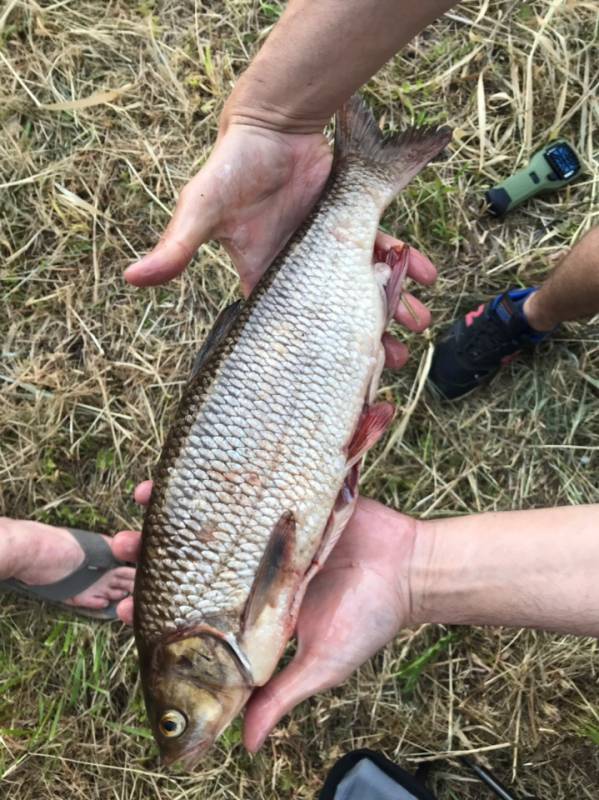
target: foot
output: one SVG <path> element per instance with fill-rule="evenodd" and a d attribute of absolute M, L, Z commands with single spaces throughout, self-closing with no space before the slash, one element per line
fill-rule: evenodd
<path fill-rule="evenodd" d="M 552 332 L 540 332 L 531 327 L 523 309 L 526 301 L 536 289 L 531 288 L 519 290 L 509 290 L 466 314 L 464 318 L 452 324 L 437 342 L 428 379 L 430 385 L 446 399 L 458 399 L 493 377 L 501 367 L 510 362 L 523 348 L 536 345 Z"/>
<path fill-rule="evenodd" d="M 84 552 L 68 530 L 30 521 L 3 519 L 0 523 L 1 544 L 0 551 L 0 578 L 14 578 L 29 586 L 39 586 L 58 582 L 76 570 L 84 561 Z M 133 567 L 123 566 L 109 570 L 83 592 L 66 600 L 66 604 L 89 609 L 101 609 L 120 601 L 133 591 L 135 572 Z M 104 536 L 115 558 L 122 561 L 132 561 L 136 559 L 140 535 L 133 531 L 123 531 L 112 537 Z"/>

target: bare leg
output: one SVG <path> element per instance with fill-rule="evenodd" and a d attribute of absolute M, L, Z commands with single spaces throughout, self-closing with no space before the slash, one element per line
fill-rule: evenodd
<path fill-rule="evenodd" d="M 595 227 L 585 235 L 563 259 L 540 289 L 528 297 L 524 304 L 524 312 L 531 326 L 538 331 L 549 331 L 562 322 L 590 317 L 599 312 L 599 227 Z"/>
<path fill-rule="evenodd" d="M 29 585 L 42 585 L 57 582 L 73 571 L 82 563 L 84 555 L 78 543 L 67 530 L 32 521 L 16 520 L 0 517 L 0 580 L 15 578 Z M 134 569 L 126 565 L 108 571 L 86 590 L 69 600 L 69 604 L 89 608 L 105 608 L 112 602 L 120 600 L 133 589 Z M 112 537 L 104 537 L 117 559 L 129 561 L 135 559 L 140 535 L 132 531 L 126 531 Z"/>

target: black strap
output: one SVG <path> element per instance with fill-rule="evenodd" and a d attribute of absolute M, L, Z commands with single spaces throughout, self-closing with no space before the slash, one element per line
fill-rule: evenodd
<path fill-rule="evenodd" d="M 437 800 L 433 794 L 415 777 L 387 758 L 382 753 L 366 749 L 360 749 L 348 753 L 335 763 L 329 773 L 319 796 L 318 800 L 334 800 L 335 793 L 339 785 L 345 776 L 357 763 L 366 758 L 373 763 L 400 786 L 408 791 L 420 800 Z"/>

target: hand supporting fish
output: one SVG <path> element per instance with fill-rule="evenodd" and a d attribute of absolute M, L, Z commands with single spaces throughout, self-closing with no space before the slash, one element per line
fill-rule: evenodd
<path fill-rule="evenodd" d="M 384 360 L 382 335 L 399 297 L 408 265 L 408 249 L 388 251 L 384 264 L 371 264 L 379 216 L 390 201 L 450 140 L 448 129 L 411 129 L 385 144 L 371 114 L 354 97 L 337 116 L 334 170 L 320 201 L 245 301 L 223 315 L 204 344 L 164 447 L 144 525 L 143 547 L 135 588 L 135 629 L 147 709 L 163 758 L 194 763 L 243 707 L 254 688 L 268 682 L 294 629 L 299 607 L 308 583 L 323 564 L 353 512 L 357 496 L 358 469 L 364 453 L 380 438 L 393 416 L 392 406 L 373 402 Z"/>
<path fill-rule="evenodd" d="M 217 240 L 228 253 L 239 276 L 242 293 L 247 297 L 277 253 L 282 251 L 289 238 L 308 215 L 324 188 L 331 168 L 332 151 L 324 134 L 267 133 L 261 127 L 223 122 L 217 141 L 207 161 L 181 192 L 171 221 L 155 248 L 125 271 L 126 280 L 137 286 L 149 286 L 163 283 L 182 273 L 200 246 L 210 240 Z M 431 285 L 436 279 L 437 269 L 425 255 L 411 248 L 408 261 L 408 276 L 422 285 Z M 407 292 L 401 297 L 418 313 L 415 321 L 402 303 L 395 318 L 409 330 L 421 331 L 429 324 L 430 316 L 422 304 Z M 405 346 L 389 333 L 383 337 L 388 368 L 399 368 L 408 355 Z M 378 230 L 374 245 L 383 252 L 399 243 L 396 239 Z"/>

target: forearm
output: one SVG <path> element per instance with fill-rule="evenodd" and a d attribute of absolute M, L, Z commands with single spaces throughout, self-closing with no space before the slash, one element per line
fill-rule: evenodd
<path fill-rule="evenodd" d="M 455 4 L 457 0 L 290 0 L 284 13 L 262 48 L 236 86 L 227 104 L 224 116 L 225 122 L 249 122 L 274 129 L 303 133 L 320 131 L 333 114 L 352 93 L 365 82 L 396 52 L 426 26 Z"/>
<path fill-rule="evenodd" d="M 564 322 L 592 316 L 599 311 L 599 225 L 589 231 L 562 260 L 537 293 L 531 294 L 525 304 L 525 313 L 531 325 L 539 330 L 550 330 L 555 326 Z"/>
<path fill-rule="evenodd" d="M 586 635 L 599 636 L 599 504 L 538 510 L 483 514 L 419 523 L 410 576 L 414 622 L 526 627 Z"/>

